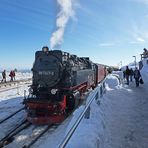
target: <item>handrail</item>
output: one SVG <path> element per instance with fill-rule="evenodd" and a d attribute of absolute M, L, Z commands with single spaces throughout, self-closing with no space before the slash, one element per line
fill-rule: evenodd
<path fill-rule="evenodd" d="M 75 123 L 71 128 L 64 138 L 63 140 L 58 147 L 59 148 L 65 148 L 65 147 L 69 141 L 75 131 L 83 118 L 85 114 L 89 108 L 91 104 L 94 100 L 95 99 L 100 96 L 97 94 L 100 93 L 100 89 L 103 85 L 106 79 L 106 77 L 93 91 L 88 97 L 89 102 L 88 102 L 83 111 L 78 118 Z"/>

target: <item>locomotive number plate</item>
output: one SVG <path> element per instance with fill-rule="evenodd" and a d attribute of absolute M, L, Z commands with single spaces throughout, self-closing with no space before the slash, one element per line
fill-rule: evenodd
<path fill-rule="evenodd" d="M 52 75 L 53 77 L 54 73 L 53 71 L 52 71 L 39 71 L 39 75 Z"/>

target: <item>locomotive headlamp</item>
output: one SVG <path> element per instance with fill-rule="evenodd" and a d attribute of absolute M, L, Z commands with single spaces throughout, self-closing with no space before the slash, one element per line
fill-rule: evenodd
<path fill-rule="evenodd" d="M 51 94 L 55 95 L 57 91 L 57 89 L 51 89 Z"/>

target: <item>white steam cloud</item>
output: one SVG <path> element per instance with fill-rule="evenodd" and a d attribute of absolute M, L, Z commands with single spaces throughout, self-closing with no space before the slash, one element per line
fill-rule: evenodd
<path fill-rule="evenodd" d="M 50 48 L 53 49 L 58 46 L 61 45 L 62 41 L 63 41 L 63 37 L 65 29 L 66 26 L 70 18 L 74 16 L 73 3 L 72 1 L 74 0 L 57 0 L 57 2 L 60 8 L 60 11 L 57 16 L 56 25 L 57 28 L 55 32 L 53 32 L 53 33 L 50 40 Z"/>

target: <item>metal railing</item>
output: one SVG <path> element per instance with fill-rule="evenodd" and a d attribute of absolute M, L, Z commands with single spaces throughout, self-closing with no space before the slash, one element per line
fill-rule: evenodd
<path fill-rule="evenodd" d="M 79 125 L 81 121 L 86 114 L 90 114 L 90 106 L 92 102 L 96 99 L 97 101 L 97 99 L 102 97 L 103 95 L 104 92 L 105 94 L 105 80 L 107 79 L 105 79 L 99 84 L 98 85 L 91 93 L 88 97 L 88 99 L 87 97 L 88 102 L 85 107 L 83 111 L 78 118 L 74 124 L 66 135 L 61 143 L 58 147 L 59 148 L 65 148 L 65 147 L 69 141 L 72 136 Z M 87 119 L 89 115 L 87 115 L 86 117 Z"/>

